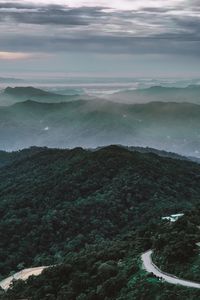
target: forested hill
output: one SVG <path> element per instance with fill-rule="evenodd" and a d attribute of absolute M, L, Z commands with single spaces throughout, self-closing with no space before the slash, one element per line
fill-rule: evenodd
<path fill-rule="evenodd" d="M 43 147 L 29 147 L 31 148 L 20 150 L 22 151 L 16 151 L 10 152 L 0 151 L 0 167 L 6 166 L 18 161 L 22 160 L 25 158 L 33 156 L 33 155 L 41 152 L 47 150 L 47 148 Z"/>
<path fill-rule="evenodd" d="M 0 299 L 67 299 L 72 300 L 79 299 L 90 300 L 117 299 L 124 300 L 145 297 L 142 299 L 154 299 L 159 292 L 166 300 L 171 292 L 172 298 L 177 291 L 164 289 L 159 282 L 155 287 L 140 275 L 138 261 L 138 256 L 144 251 L 152 247 L 151 236 L 155 235 L 162 217 L 172 213 L 184 212 L 200 203 L 199 197 L 200 191 L 200 166 L 196 163 L 159 156 L 154 153 L 143 153 L 131 150 L 118 146 L 109 146 L 95 151 L 78 148 L 71 150 L 63 150 L 43 148 L 33 148 L 13 153 L 11 161 L 4 156 L 11 154 L 1 152 L 0 185 L 0 268 L 2 278 L 7 276 L 13 271 L 17 271 L 27 267 L 65 263 L 54 270 L 50 271 L 35 281 L 30 280 L 27 286 L 19 283 L 13 291 L 0 295 Z M 199 294 L 186 292 L 178 289 L 182 298 L 173 299 L 197 299 Z"/>
<path fill-rule="evenodd" d="M 31 157 L 34 155 L 44 151 L 46 152 L 49 149 L 46 147 L 40 147 L 32 146 L 34 147 L 27 148 L 22 150 L 9 152 L 4 151 L 0 151 L 0 167 L 6 166 L 18 161 L 22 160 L 26 158 Z M 195 157 L 188 157 L 182 156 L 176 153 L 168 152 L 151 148 L 147 147 L 146 148 L 142 147 L 127 147 L 120 145 L 117 146 L 122 148 L 127 149 L 132 152 L 150 153 L 155 154 L 162 157 L 166 157 L 174 159 L 183 160 L 187 161 L 186 160 L 195 162 L 200 163 L 200 159 L 199 159 Z M 98 147 L 100 148 L 89 149 L 92 151 L 97 151 L 105 147 Z"/>
<path fill-rule="evenodd" d="M 159 220 L 161 216 L 172 213 L 181 212 L 199 202 L 200 186 L 200 166 L 194 163 L 166 158 L 162 158 L 154 154 L 133 152 L 118 146 L 111 146 L 95 151 L 90 151 L 77 148 L 70 150 L 54 150 L 46 149 L 1 168 L 0 182 L 0 268 L 2 275 L 8 275 L 11 270 L 16 270 L 18 265 L 26 267 L 37 265 L 61 262 L 63 254 L 71 250 L 75 251 L 79 250 L 87 244 L 114 237 L 118 234 L 139 227 L 150 220 Z"/>

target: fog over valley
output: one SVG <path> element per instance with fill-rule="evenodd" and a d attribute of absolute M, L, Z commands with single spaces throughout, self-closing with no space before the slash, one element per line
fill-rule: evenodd
<path fill-rule="evenodd" d="M 75 147 L 94 148 L 111 144 L 119 144 L 127 146 L 139 146 L 155 148 L 178 153 L 187 156 L 194 156 L 199 157 L 200 135 L 200 86 L 197 81 L 190 81 L 188 85 L 184 82 L 176 82 L 170 85 L 167 81 L 157 85 L 153 82 L 139 80 L 141 87 L 124 86 L 110 84 L 90 82 L 83 88 L 82 83 L 74 87 L 49 85 L 44 89 L 27 86 L 8 87 L 2 88 L 0 96 L 0 146 L 2 150 L 12 151 L 33 146 L 44 146 L 56 148 L 71 148 Z"/>

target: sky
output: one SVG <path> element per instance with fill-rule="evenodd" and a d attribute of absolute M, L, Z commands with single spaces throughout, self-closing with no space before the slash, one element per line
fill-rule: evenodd
<path fill-rule="evenodd" d="M 41 74 L 62 73 L 89 76 L 123 76 L 146 77 L 200 77 L 200 0 L 194 0 L 58 0 L 16 0 L 10 1 L 0 0 L 0 76 L 15 74 L 36 73 Z"/>

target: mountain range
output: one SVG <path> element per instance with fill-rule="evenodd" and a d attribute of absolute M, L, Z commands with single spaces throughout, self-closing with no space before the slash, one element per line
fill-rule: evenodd
<path fill-rule="evenodd" d="M 153 86 L 149 88 L 141 89 L 129 89 L 122 91 L 117 92 L 109 96 L 108 99 L 109 99 L 113 101 L 125 103 L 147 103 L 152 101 L 167 102 L 176 102 L 180 103 L 185 102 L 200 104 L 200 85 L 188 85 L 190 86 L 180 88 L 178 87 L 169 87 L 157 86 Z"/>
<path fill-rule="evenodd" d="M 112 93 L 108 93 L 97 97 L 89 96 L 90 92 L 85 94 L 82 90 L 74 89 L 62 89 L 61 94 L 46 90 L 45 91 L 41 89 L 30 86 L 8 87 L 1 91 L 0 96 L 0 105 L 10 105 L 15 103 L 24 101 L 29 100 L 33 100 L 38 102 L 51 103 L 57 103 L 69 101 L 82 99 L 87 100 L 93 100 L 99 98 L 99 101 L 106 99 L 110 101 L 117 102 L 125 104 L 139 104 L 153 102 L 172 102 L 183 103 L 183 102 L 196 104 L 200 104 L 200 85 L 188 85 L 190 86 L 179 88 L 181 87 L 175 87 L 153 86 L 149 88 L 133 89 L 122 89 L 116 92 Z M 63 92 L 67 92 L 66 96 Z"/>
<path fill-rule="evenodd" d="M 41 89 L 32 87 L 30 86 L 26 86 L 28 87 L 8 87 L 1 91 L 0 96 L 0 105 L 8 106 L 16 103 L 21 102 L 28 100 L 31 100 L 44 103 L 58 103 L 67 101 L 72 100 L 76 100 L 78 95 L 72 95 L 68 96 L 62 95 L 48 91 L 45 91 Z"/>
<path fill-rule="evenodd" d="M 29 100 L 23 102 L 17 103 L 11 106 L 0 107 L 0 149 L 5 150 L 15 150 L 25 148 L 32 146 L 42 146 L 68 148 L 79 146 L 90 148 L 112 144 L 121 144 L 129 146 L 138 146 L 155 148 L 178 153 L 185 156 L 199 156 L 200 142 L 200 106 L 195 104 L 183 103 L 176 103 L 154 102 L 143 104 L 138 104 L 132 105 L 115 103 L 107 101 L 89 100 L 83 100 L 71 101 L 64 103 L 41 103 Z"/>

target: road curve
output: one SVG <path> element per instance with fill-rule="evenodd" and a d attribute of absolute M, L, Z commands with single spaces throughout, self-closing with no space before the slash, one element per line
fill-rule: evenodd
<path fill-rule="evenodd" d="M 195 282 L 189 281 L 182 279 L 179 278 L 171 274 L 166 273 L 162 271 L 153 263 L 152 259 L 152 255 L 153 251 L 151 250 L 148 251 L 141 255 L 141 257 L 143 264 L 144 269 L 148 272 L 151 273 L 152 273 L 156 276 L 161 278 L 165 281 L 172 284 L 177 285 L 179 285 L 187 287 L 196 288 L 200 289 L 200 284 Z"/>
<path fill-rule="evenodd" d="M 0 287 L 5 290 L 7 290 L 10 286 L 13 280 L 17 280 L 21 279 L 22 280 L 26 280 L 31 276 L 33 275 L 36 276 L 40 275 L 44 269 L 49 268 L 46 266 L 41 266 L 43 267 L 39 267 L 33 268 L 25 269 L 5 279 L 0 282 Z"/>

